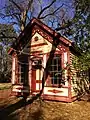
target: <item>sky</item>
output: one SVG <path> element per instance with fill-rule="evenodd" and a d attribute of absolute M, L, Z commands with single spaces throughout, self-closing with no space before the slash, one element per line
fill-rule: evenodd
<path fill-rule="evenodd" d="M 0 0 L 0 8 L 1 10 L 4 6 L 5 8 L 5 1 L 7 0 Z"/>
<path fill-rule="evenodd" d="M 67 5 L 63 7 L 68 7 L 68 11 L 67 11 L 68 16 L 70 16 L 72 18 L 74 14 L 74 9 L 71 8 L 71 7 L 68 6 L 71 6 L 73 0 L 57 0 L 57 2 L 54 5 L 55 5 L 55 7 L 59 7 L 61 3 L 61 4 L 63 3 Z M 5 5 L 8 0 L 0 0 L 0 11 L 4 11 L 5 10 Z M 10 22 L 10 19 L 9 18 L 4 18 L 4 19 L 2 19 L 0 18 L 0 23 L 5 23 L 8 24 Z M 41 0 L 44 1 L 42 5 L 44 7 L 49 4 L 47 4 L 50 1 L 51 4 L 51 0 Z M 14 26 L 16 30 L 17 29 L 17 26 L 16 25 Z M 39 7 L 36 8 L 36 9 L 39 9 Z M 24 0 L 21 0 L 21 1 L 24 1 Z M 37 0 L 34 0 L 37 1 Z M 45 15 L 45 12 L 44 15 Z M 19 0 L 18 1 L 19 2 Z M 36 11 L 37 12 L 37 10 Z M 26 1 L 26 0 L 25 0 Z M 4 13 L 4 12 L 3 12 Z M 36 13 L 37 14 L 37 13 Z"/>
<path fill-rule="evenodd" d="M 5 6 L 5 1 L 7 0 L 0 0 L 0 11 L 4 10 Z M 7 20 L 2 20 L 0 17 L 0 23 L 5 22 Z"/>

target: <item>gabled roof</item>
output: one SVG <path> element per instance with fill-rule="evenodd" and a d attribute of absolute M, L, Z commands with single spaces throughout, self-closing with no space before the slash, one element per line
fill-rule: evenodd
<path fill-rule="evenodd" d="M 65 37 L 63 36 L 61 36 L 61 34 L 56 32 L 56 31 L 52 29 L 40 21 L 39 19 L 33 18 L 28 24 L 22 32 L 17 39 L 17 41 L 16 41 L 12 44 L 11 48 L 8 52 L 8 54 L 13 54 L 11 53 L 15 50 L 13 49 L 18 50 L 20 50 L 25 47 L 25 46 L 28 42 L 32 36 L 32 31 L 35 26 L 36 26 L 46 33 L 50 36 L 54 38 L 59 38 L 57 39 L 61 41 L 59 42 L 61 42 L 66 46 L 71 46 L 72 42 L 73 41 L 71 41 Z"/>

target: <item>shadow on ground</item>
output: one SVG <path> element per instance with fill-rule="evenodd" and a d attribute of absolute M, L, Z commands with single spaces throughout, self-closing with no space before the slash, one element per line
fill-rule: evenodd
<path fill-rule="evenodd" d="M 25 99 L 22 99 L 15 103 L 10 105 L 6 105 L 0 108 L 0 120 L 43 120 L 47 120 L 45 119 L 44 118 L 45 113 L 44 115 L 43 113 L 42 106 L 41 108 L 39 105 L 41 104 L 39 102 L 34 104 L 36 104 L 34 107 L 35 109 L 32 113 L 30 110 L 28 112 L 29 112 L 27 118 L 25 119 L 25 117 L 23 117 L 27 114 L 27 106 L 30 105 L 31 105 L 32 107 L 32 102 L 33 104 L 34 100 L 36 100 L 38 96 L 34 96 L 36 97 L 32 97 L 32 99 L 31 99 L 26 102 Z M 86 100 L 84 101 L 90 102 L 90 95 L 86 95 L 88 96 L 84 96 L 81 100 L 80 98 L 80 101 Z M 56 116 L 58 117 L 54 116 L 56 118 L 51 119 L 54 120 L 68 120 L 70 119 L 65 119 L 66 117 L 61 118 L 63 117 L 59 116 Z M 20 117 L 21 113 L 22 115 L 21 110 L 19 112 L 19 109 L 21 109 L 23 110 L 23 114 L 22 118 Z M 36 108 L 37 104 L 39 107 L 37 108 Z M 29 109 L 30 109 L 32 108 L 29 106 Z M 45 107 L 44 105 L 43 108 Z"/>
<path fill-rule="evenodd" d="M 7 106 L 5 107 L 6 106 L 2 106 L 0 109 L 0 120 L 19 120 L 18 116 L 19 118 L 18 113 L 14 113 L 13 115 L 13 111 L 14 112 L 17 110 L 30 104 L 34 102 L 33 101 L 37 99 L 38 97 L 38 95 L 34 97 L 31 97 L 33 98 L 27 101 L 24 99 L 22 99 L 15 103 Z M 38 113 L 35 114 L 38 114 L 39 116 L 40 112 L 39 110 Z M 35 120 L 36 120 L 36 119 L 35 118 Z M 39 119 L 38 118 L 38 120 L 39 120 Z"/>

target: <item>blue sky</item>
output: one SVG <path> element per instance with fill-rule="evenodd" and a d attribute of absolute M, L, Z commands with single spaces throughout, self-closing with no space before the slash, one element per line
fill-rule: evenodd
<path fill-rule="evenodd" d="M 7 0 L 0 0 L 0 12 L 3 11 L 5 6 L 5 1 Z M 5 23 L 6 21 L 7 20 L 2 20 L 0 17 L 0 23 L 3 23 L 1 22 Z"/>
<path fill-rule="evenodd" d="M 63 6 L 67 8 L 68 6 L 67 13 L 69 18 L 72 18 L 74 14 L 74 9 L 72 9 L 72 5 L 71 5 L 73 0 L 57 0 L 57 2 L 54 4 L 54 7 L 59 7 L 60 6 L 60 4 L 64 3 L 64 4 L 66 4 L 66 6 Z M 0 11 L 3 11 L 4 12 L 4 7 L 5 7 L 5 4 L 8 0 L 0 0 Z M 7 23 L 8 24 L 10 22 L 10 19 L 9 18 L 4 18 L 4 19 L 2 19 L 0 18 L 0 23 Z M 44 7 L 48 5 L 47 3 L 50 2 L 51 3 L 51 0 L 42 0 L 43 1 L 43 4 L 42 5 Z M 14 28 L 17 29 L 17 26 L 15 25 Z M 40 9 L 37 7 L 36 9 Z M 24 0 L 21 0 L 21 1 L 24 1 Z M 37 12 L 38 10 L 36 10 Z M 19 0 L 18 0 L 19 3 Z M 26 1 L 26 0 L 25 0 Z M 36 0 L 37 1 L 37 0 Z M 44 13 L 45 14 L 45 13 Z"/>
<path fill-rule="evenodd" d="M 5 7 L 5 1 L 7 0 L 0 0 L 0 9 L 4 7 Z"/>

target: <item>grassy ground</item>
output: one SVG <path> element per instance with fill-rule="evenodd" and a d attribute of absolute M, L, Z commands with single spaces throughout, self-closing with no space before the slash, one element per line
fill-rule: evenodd
<path fill-rule="evenodd" d="M 0 101 L 0 120 L 90 120 L 90 102 L 86 100 L 82 101 L 83 100 L 79 101 L 76 101 L 72 103 L 66 103 L 50 101 L 44 101 L 37 99 L 39 100 L 34 100 L 33 102 L 29 101 L 28 104 L 24 104 L 26 103 L 20 98 L 12 97 L 10 97 Z"/>
<path fill-rule="evenodd" d="M 11 83 L 0 83 L 0 90 L 9 89 L 11 87 Z"/>

